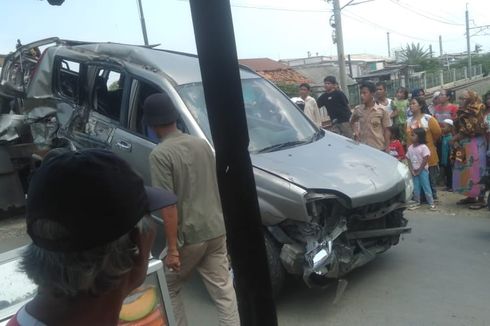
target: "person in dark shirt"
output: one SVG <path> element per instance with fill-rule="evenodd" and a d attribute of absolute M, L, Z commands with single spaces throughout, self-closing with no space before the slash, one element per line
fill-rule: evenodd
<path fill-rule="evenodd" d="M 332 122 L 332 123 L 336 125 L 342 135 L 349 138 L 353 138 L 353 133 L 349 122 L 352 113 L 349 107 L 348 99 L 342 91 L 338 90 L 336 78 L 333 76 L 327 76 L 324 80 L 325 93 L 320 96 L 317 101 L 318 108 L 325 107 Z"/>

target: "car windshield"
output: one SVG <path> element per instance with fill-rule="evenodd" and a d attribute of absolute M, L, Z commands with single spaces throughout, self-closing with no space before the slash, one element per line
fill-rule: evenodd
<path fill-rule="evenodd" d="M 317 131 L 309 121 L 291 101 L 268 82 L 260 78 L 242 79 L 242 87 L 245 107 L 250 140 L 249 149 L 250 153 L 257 153 L 277 150 L 297 145 L 314 140 Z M 211 133 L 206 108 L 202 83 L 195 83 L 179 86 L 178 92 L 193 116 L 207 137 L 211 142 Z"/>

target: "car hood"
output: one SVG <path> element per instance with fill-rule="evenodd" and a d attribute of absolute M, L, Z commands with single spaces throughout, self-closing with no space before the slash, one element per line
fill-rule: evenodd
<path fill-rule="evenodd" d="M 383 152 L 332 133 L 326 132 L 325 136 L 315 142 L 273 152 L 251 155 L 254 166 L 277 176 L 308 190 L 333 193 L 345 198 L 349 202 L 351 207 L 357 207 L 386 200 L 394 197 L 405 189 L 405 183 L 397 168 L 398 160 Z"/>

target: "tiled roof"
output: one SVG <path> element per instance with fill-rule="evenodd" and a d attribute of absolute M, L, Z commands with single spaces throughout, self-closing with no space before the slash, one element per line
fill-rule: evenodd
<path fill-rule="evenodd" d="M 265 78 L 273 82 L 278 83 L 292 84 L 311 83 L 311 81 L 307 78 L 298 72 L 292 69 L 283 69 L 274 71 L 257 72 Z"/>
<path fill-rule="evenodd" d="M 255 71 L 262 76 L 267 79 L 273 82 L 278 83 L 294 84 L 307 83 L 311 82 L 308 78 L 284 64 L 278 62 L 268 58 L 259 58 L 255 59 L 240 59 L 239 63 L 246 66 Z"/>
<path fill-rule="evenodd" d="M 254 58 L 252 59 L 240 59 L 239 62 L 240 64 L 244 65 L 257 72 L 270 71 L 278 70 L 282 69 L 286 69 L 290 68 L 287 65 L 283 64 L 271 59 L 267 58 Z"/>

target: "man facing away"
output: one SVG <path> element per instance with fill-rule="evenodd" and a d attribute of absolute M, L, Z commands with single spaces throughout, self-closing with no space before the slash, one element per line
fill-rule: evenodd
<path fill-rule="evenodd" d="M 145 100 L 143 108 L 143 122 L 155 131 L 161 142 L 150 154 L 150 164 L 152 184 L 176 193 L 179 199 L 177 206 L 178 210 L 178 223 L 166 223 L 165 228 L 167 239 L 167 254 L 165 258 L 165 270 L 170 294 L 178 326 L 187 325 L 181 294 L 183 284 L 195 269 L 199 273 L 217 308 L 219 325 L 240 325 L 235 292 L 231 276 L 228 269 L 229 264 L 227 254 L 225 229 L 217 183 L 214 156 L 209 145 L 205 140 L 182 133 L 176 126 L 179 115 L 168 94 L 158 93 L 150 96 Z"/>
<path fill-rule="evenodd" d="M 389 153 L 390 133 L 388 128 L 390 125 L 390 119 L 387 111 L 380 105 L 376 103 L 374 98 L 376 90 L 376 86 L 370 82 L 364 82 L 360 87 L 362 104 L 357 106 L 354 110 L 351 120 L 352 125 L 359 121 L 359 129 L 356 133 L 356 137 L 360 142 Z"/>
<path fill-rule="evenodd" d="M 31 179 L 27 201 L 27 231 L 32 240 L 22 256 L 20 267 L 39 288 L 34 298 L 28 303 L 8 322 L 7 326 L 55 326 L 118 325 L 120 312 L 124 299 L 145 280 L 150 252 L 155 236 L 155 230 L 148 213 L 163 208 L 170 211 L 175 210 L 176 196 L 160 189 L 144 187 L 143 181 L 130 167 L 127 163 L 110 152 L 103 150 L 85 150 L 77 152 L 49 153 Z"/>
<path fill-rule="evenodd" d="M 314 98 L 310 96 L 311 86 L 306 83 L 302 83 L 299 88 L 299 92 L 300 98 L 305 102 L 304 111 L 305 115 L 318 127 L 321 127 L 322 122 L 319 109 L 316 102 Z"/>
<path fill-rule="evenodd" d="M 340 130 L 340 134 L 348 138 L 353 138 L 352 128 L 349 122 L 351 116 L 351 112 L 347 98 L 343 92 L 337 88 L 337 82 L 335 76 L 327 76 L 324 80 L 324 87 L 326 92 L 319 97 L 317 101 L 318 108 L 325 107 L 331 120 L 338 128 Z"/>

